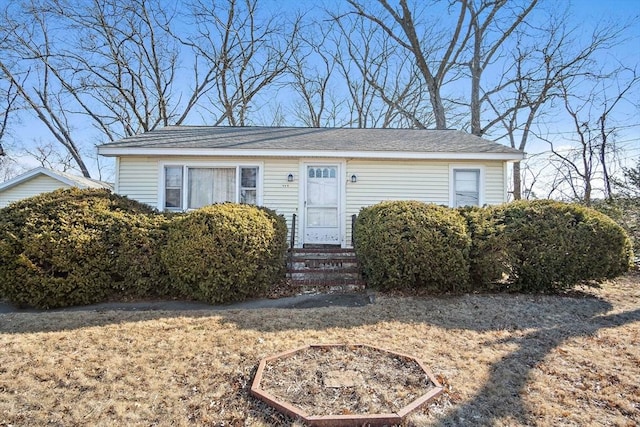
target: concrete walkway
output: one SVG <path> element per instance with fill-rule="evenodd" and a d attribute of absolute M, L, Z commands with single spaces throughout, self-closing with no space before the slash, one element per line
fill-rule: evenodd
<path fill-rule="evenodd" d="M 104 303 L 48 310 L 34 309 L 20 309 L 4 301 L 0 301 L 0 314 L 11 313 L 73 312 L 78 311 L 175 311 L 208 310 L 245 310 L 278 308 L 287 309 L 298 309 L 328 307 L 361 307 L 373 302 L 374 296 L 370 293 L 342 293 L 340 294 L 311 294 L 275 299 L 264 299 L 247 301 L 228 305 L 211 305 L 199 302 L 183 301 L 149 301 Z"/>

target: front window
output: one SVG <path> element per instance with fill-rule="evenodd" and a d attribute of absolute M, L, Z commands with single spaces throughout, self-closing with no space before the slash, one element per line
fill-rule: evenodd
<path fill-rule="evenodd" d="M 257 204 L 257 183 L 258 167 L 241 167 L 240 170 L 241 179 L 240 198 L 240 203 L 253 204 Z"/>
<path fill-rule="evenodd" d="M 454 172 L 454 193 L 455 197 L 454 202 L 454 207 L 469 206 L 479 206 L 479 198 L 480 169 L 456 169 Z"/>
<path fill-rule="evenodd" d="M 209 167 L 165 166 L 164 171 L 165 195 L 164 206 L 165 210 L 174 210 L 195 209 L 216 203 L 233 202 L 252 204 L 257 204 L 257 185 L 258 167 L 231 166 Z"/>
<path fill-rule="evenodd" d="M 182 166 L 167 166 L 165 169 L 165 209 L 172 210 L 182 210 L 183 173 L 183 169 Z"/>
<path fill-rule="evenodd" d="M 196 209 L 208 205 L 233 201 L 236 201 L 235 195 L 236 191 L 236 172 L 235 168 L 188 168 L 188 209 Z"/>

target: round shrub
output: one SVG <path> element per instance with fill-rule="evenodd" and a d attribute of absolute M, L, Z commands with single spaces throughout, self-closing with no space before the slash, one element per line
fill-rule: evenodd
<path fill-rule="evenodd" d="M 265 208 L 231 203 L 226 203 L 208 206 L 174 218 L 169 227 L 167 243 L 162 252 L 162 259 L 169 273 L 171 279 L 183 295 L 211 303 L 228 303 L 262 295 L 269 287 L 284 279 L 287 229 L 284 218 Z"/>
<path fill-rule="evenodd" d="M 593 208 L 600 212 L 605 214 L 611 218 L 625 230 L 629 236 L 631 240 L 635 257 L 636 268 L 640 268 L 640 198 L 628 198 L 620 197 L 612 200 L 601 201 L 595 202 Z"/>
<path fill-rule="evenodd" d="M 504 224 L 496 222 L 491 208 L 465 207 L 457 209 L 465 219 L 471 237 L 470 260 L 470 286 L 472 291 L 482 292 L 500 290 L 500 285 L 509 269 L 507 249 L 508 245 L 507 236 L 504 232 Z"/>
<path fill-rule="evenodd" d="M 402 289 L 419 289 L 431 292 L 459 292 L 468 288 L 470 238 L 467 233 L 465 220 L 456 210 L 414 201 L 393 201 L 381 203 L 361 209 L 355 225 L 354 236 L 356 254 L 361 263 L 364 277 L 368 285 L 381 290 Z"/>
<path fill-rule="evenodd" d="M 500 229 L 496 233 L 504 233 L 502 240 L 506 244 L 508 284 L 510 290 L 529 292 L 556 292 L 565 290 L 577 284 L 587 284 L 615 277 L 626 272 L 631 267 L 632 253 L 631 241 L 623 229 L 607 216 L 589 208 L 579 205 L 543 200 L 541 201 L 520 201 L 492 208 L 493 224 Z"/>
<path fill-rule="evenodd" d="M 163 219 L 147 206 L 101 189 L 81 190 L 74 188 L 47 193 L 14 203 L 0 211 L 0 292 L 16 305 L 49 308 L 99 302 L 112 297 L 146 294 L 148 290 L 162 283 L 163 277 L 157 246 L 164 233 L 162 229 Z"/>

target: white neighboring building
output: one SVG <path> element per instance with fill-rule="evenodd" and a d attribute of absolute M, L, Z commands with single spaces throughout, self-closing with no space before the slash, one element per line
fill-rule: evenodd
<path fill-rule="evenodd" d="M 112 189 L 108 183 L 83 177 L 39 167 L 31 170 L 4 182 L 0 183 L 0 209 L 14 202 L 43 193 L 53 191 L 58 189 L 75 187 L 80 188 L 103 188 Z"/>

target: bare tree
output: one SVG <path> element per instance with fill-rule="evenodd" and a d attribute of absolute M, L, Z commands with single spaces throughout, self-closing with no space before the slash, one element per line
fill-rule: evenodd
<path fill-rule="evenodd" d="M 617 128 L 615 124 L 610 124 L 612 114 L 619 105 L 628 100 L 627 96 L 632 90 L 637 88 L 640 82 L 640 77 L 635 69 L 623 67 L 612 74 L 608 80 L 612 81 L 613 88 L 617 92 L 610 98 L 607 93 L 609 88 L 603 85 L 601 93 L 603 100 L 601 113 L 597 118 L 597 123 L 599 127 L 599 142 L 598 146 L 599 158 L 603 173 L 604 187 L 605 198 L 613 198 L 612 183 L 612 179 L 609 167 L 609 157 L 616 154 L 618 149 L 615 142 Z M 628 74 L 626 81 L 621 74 Z M 636 104 L 637 108 L 640 104 Z"/>
<path fill-rule="evenodd" d="M 25 5 L 8 5 L 4 11 L 4 23 L 1 36 L 3 55 L 0 59 L 0 74 L 15 86 L 21 100 L 47 129 L 52 136 L 72 157 L 84 176 L 90 176 L 82 154 L 87 127 L 97 131 L 97 140 L 108 141 L 150 130 L 160 126 L 183 123 L 204 95 L 215 87 L 216 70 L 194 67 L 190 88 L 185 89 L 176 78 L 179 69 L 181 46 L 175 35 L 174 18 L 169 8 L 159 2 L 144 0 L 30 0 Z"/>
<path fill-rule="evenodd" d="M 517 28 L 521 26 L 537 4 L 538 0 L 531 0 L 520 6 L 515 3 L 502 0 L 496 1 L 463 1 L 462 4 L 468 9 L 469 21 L 465 36 L 460 46 L 470 45 L 469 51 L 470 58 L 462 61 L 468 66 L 471 83 L 469 110 L 470 114 L 471 134 L 482 136 L 495 124 L 499 122 L 499 118 L 495 118 L 483 126 L 481 119 L 483 105 L 489 98 L 493 92 L 501 90 L 505 82 L 497 85 L 481 94 L 483 73 L 501 54 L 503 46 Z M 501 16 L 501 12 L 505 12 L 505 16 Z"/>
<path fill-rule="evenodd" d="M 8 8 L 5 12 L 5 26 L 2 37 L 4 54 L 0 61 L 0 71 L 8 82 L 15 88 L 18 95 L 48 129 L 52 135 L 71 155 L 85 177 L 91 176 L 81 156 L 79 146 L 70 133 L 68 111 L 62 106 L 66 101 L 63 88 L 57 84 L 57 72 L 51 64 L 52 49 L 48 24 L 43 8 L 32 5 L 27 10 L 31 19 L 18 21 L 10 17 Z M 37 80 L 29 77 L 35 73 L 39 74 Z"/>
<path fill-rule="evenodd" d="M 6 81 L 0 81 L 0 170 L 0 183 L 16 175 L 16 163 L 14 159 L 5 148 L 6 147 L 3 143 L 10 131 L 10 126 L 15 120 L 15 113 L 19 110 L 18 99 L 18 95 L 15 86 L 10 82 Z"/>
<path fill-rule="evenodd" d="M 167 30 L 173 18 L 158 3 L 145 0 L 89 0 L 74 7 L 65 0 L 49 0 L 48 6 L 53 18 L 81 36 L 67 47 L 63 46 L 59 48 L 58 68 L 67 72 L 58 78 L 76 101 L 80 112 L 90 117 L 94 125 L 110 140 L 151 130 L 160 125 L 165 126 L 176 122 L 190 106 L 183 106 L 183 111 L 176 111 L 179 107 L 171 102 L 175 96 L 173 85 L 177 69 L 178 53 L 177 42 Z"/>
<path fill-rule="evenodd" d="M 14 85 L 6 81 L 2 81 L 0 84 L 0 102 L 2 102 L 0 109 L 0 182 L 1 182 L 13 176 L 15 163 L 3 146 L 3 142 L 9 131 L 10 123 L 17 108 L 17 95 Z"/>
<path fill-rule="evenodd" d="M 88 119 L 105 141 L 151 129 L 159 124 L 168 125 L 172 113 L 168 107 L 169 88 L 174 76 L 176 56 L 164 39 L 161 43 L 155 31 L 164 16 L 158 4 L 152 11 L 145 0 L 87 0 L 81 3 L 68 4 L 66 0 L 32 0 L 21 8 L 7 7 L 4 16 L 9 30 L 5 32 L 4 55 L 0 60 L 0 72 L 15 86 L 20 98 L 71 156 L 84 176 L 91 176 L 80 151 L 81 147 L 74 124 Z"/>
<path fill-rule="evenodd" d="M 324 25 L 317 23 L 311 23 L 298 33 L 298 38 L 287 73 L 291 76 L 291 86 L 294 92 L 301 99 L 293 104 L 293 115 L 299 119 L 305 126 L 314 127 L 320 127 L 330 124 L 336 127 L 341 102 L 332 93 L 331 87 L 332 79 L 335 75 L 336 63 L 334 59 L 338 53 L 338 48 L 330 37 L 334 30 L 332 24 Z"/>
<path fill-rule="evenodd" d="M 346 0 L 353 8 L 352 12 L 369 20 L 378 26 L 394 41 L 401 47 L 410 52 L 426 86 L 435 123 L 436 129 L 447 129 L 447 117 L 442 94 L 442 89 L 446 82 L 447 76 L 457 65 L 458 60 L 464 48 L 463 28 L 467 11 L 467 0 L 461 0 L 450 5 L 451 9 L 458 7 L 457 18 L 452 30 L 443 30 L 438 32 L 435 17 L 429 26 L 421 26 L 419 22 L 415 20 L 415 10 L 408 5 L 407 0 L 400 0 L 397 8 L 393 7 L 387 0 L 377 0 L 378 8 L 374 8 L 371 4 L 356 0 Z M 419 27 L 424 30 L 421 36 L 418 31 Z"/>
<path fill-rule="evenodd" d="M 374 127 L 380 116 L 377 111 L 375 88 L 370 85 L 371 75 L 378 75 L 381 66 L 385 61 L 375 64 L 375 59 L 384 54 L 384 47 L 372 41 L 376 38 L 375 30 L 368 26 L 361 20 L 357 19 L 345 24 L 344 20 L 337 22 L 338 33 L 334 36 L 337 48 L 334 59 L 346 87 L 348 96 L 345 101 L 348 109 L 348 126 L 360 128 Z"/>
<path fill-rule="evenodd" d="M 0 98 L 2 102 L 0 109 L 0 156 L 6 156 L 6 153 L 2 145 L 2 143 L 9 130 L 10 121 L 18 108 L 17 103 L 18 93 L 14 84 L 10 81 L 3 81 L 0 87 Z"/>
<path fill-rule="evenodd" d="M 394 8 L 385 0 L 378 0 L 379 10 L 374 8 L 372 4 L 353 0 L 348 0 L 355 13 L 364 17 L 383 29 L 390 38 L 409 53 L 428 91 L 436 128 L 445 129 L 453 110 L 447 107 L 442 90 L 452 80 L 459 79 L 464 69 L 468 70 L 471 86 L 470 100 L 460 102 L 467 105 L 469 109 L 467 115 L 471 121 L 471 132 L 481 136 L 491 125 L 484 128 L 481 124 L 482 103 L 486 101 L 488 94 L 481 94 L 481 88 L 483 73 L 496 59 L 502 53 L 501 49 L 504 43 L 521 24 L 537 4 L 537 0 L 530 0 L 521 6 L 505 1 L 487 1 L 459 0 L 450 2 L 447 12 L 453 17 L 452 27 L 448 29 L 438 23 L 436 17 L 426 24 L 416 16 L 430 13 L 435 16 L 439 6 L 436 1 L 428 3 L 418 12 L 405 0 L 401 0 L 398 7 Z"/>
<path fill-rule="evenodd" d="M 566 89 L 570 93 L 583 81 L 594 74 L 594 55 L 609 48 L 621 38 L 621 26 L 607 25 L 593 30 L 588 41 L 578 46 L 573 37 L 574 29 L 566 29 L 564 16 L 551 13 L 543 27 L 518 32 L 512 54 L 511 67 L 505 70 L 502 76 L 503 81 L 486 99 L 494 114 L 490 121 L 491 126 L 500 123 L 505 133 L 499 133 L 494 129 L 493 134 L 498 140 L 504 138 L 508 140 L 511 147 L 525 151 L 535 125 L 541 123 L 545 113 L 549 112 L 554 100 L 561 98 Z M 513 181 L 513 194 L 515 199 L 520 199 L 522 194 L 520 161 L 514 164 Z"/>
<path fill-rule="evenodd" d="M 350 116 L 348 125 L 358 127 L 408 127 L 425 128 L 433 123 L 433 114 L 429 107 L 428 94 L 420 73 L 410 53 L 396 44 L 386 32 L 375 23 L 366 18 L 356 14 L 341 15 L 330 13 L 337 26 L 337 33 L 334 37 L 337 46 L 335 59 L 339 73 L 346 85 L 348 97 L 346 101 Z"/>
<path fill-rule="evenodd" d="M 24 152 L 35 160 L 41 167 L 66 172 L 73 169 L 73 159 L 70 153 L 66 152 L 60 152 L 52 142 L 40 143 L 34 148 L 25 148 Z"/>
<path fill-rule="evenodd" d="M 460 122 L 470 120 L 470 131 L 478 136 L 488 135 L 497 140 L 507 139 L 512 147 L 522 151 L 526 149 L 532 128 L 539 123 L 560 93 L 560 85 L 564 82 L 573 85 L 590 74 L 589 68 L 596 53 L 607 49 L 622 39 L 625 24 L 603 25 L 595 29 L 590 39 L 581 47 L 574 40 L 574 30 L 565 28 L 568 14 L 557 9 L 547 11 L 541 9 L 537 19 L 543 25 L 533 25 L 530 19 L 538 9 L 538 0 L 516 1 L 456 0 L 449 2 L 447 8 L 435 1 L 422 3 L 399 0 L 396 7 L 386 0 L 347 0 L 352 10 L 337 17 L 343 20 L 354 14 L 368 20 L 383 30 L 394 43 L 409 53 L 420 74 L 421 81 L 428 90 L 436 128 L 446 128 L 454 116 L 460 117 Z M 470 81 L 470 94 L 457 99 L 451 99 L 447 109 L 448 86 L 455 82 L 460 83 Z M 521 165 L 516 162 L 513 175 L 513 193 L 516 200 L 521 197 Z M 437 14 L 441 21 L 443 11 L 447 16 L 446 24 L 440 24 L 432 17 Z M 499 77 L 492 82 L 485 74 L 489 68 Z M 381 97 L 386 93 L 378 87 Z"/>
<path fill-rule="evenodd" d="M 208 75 L 214 82 L 214 88 L 206 96 L 208 101 L 207 106 L 200 104 L 213 118 L 206 121 L 217 126 L 224 123 L 235 126 L 245 126 L 248 122 L 248 114 L 253 102 L 264 89 L 274 85 L 287 69 L 294 52 L 294 44 L 298 30 L 299 18 L 287 23 L 286 17 L 258 13 L 258 0 L 226 0 L 222 2 L 212 2 L 197 0 L 190 4 L 192 24 L 196 30 L 195 35 L 180 38 L 181 42 L 192 50 L 195 57 L 195 68 L 203 67 Z"/>
<path fill-rule="evenodd" d="M 591 205 L 596 182 L 602 182 L 600 189 L 605 198 L 609 199 L 613 196 L 610 169 L 610 165 L 614 164 L 620 149 L 616 143 L 618 127 L 625 122 L 626 117 L 616 117 L 617 108 L 627 100 L 627 96 L 639 85 L 640 79 L 635 70 L 622 67 L 614 72 L 593 77 L 594 82 L 590 90 L 583 96 L 571 90 L 564 81 L 561 85 L 561 96 L 564 108 L 573 126 L 573 135 L 562 139 L 563 148 L 558 149 L 555 142 L 548 138 L 541 138 L 548 142 L 555 157 L 550 161 L 555 165 L 554 190 L 565 196 L 569 190 L 571 199 Z"/>
<path fill-rule="evenodd" d="M 622 172 L 622 177 L 613 180 L 614 187 L 619 191 L 621 196 L 630 199 L 636 198 L 640 203 L 640 156 L 636 161 L 635 166 L 629 167 L 623 167 Z M 636 222 L 636 228 L 640 227 L 640 223 Z"/>

